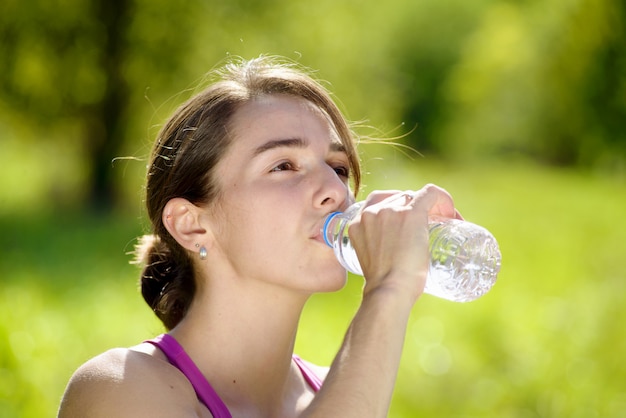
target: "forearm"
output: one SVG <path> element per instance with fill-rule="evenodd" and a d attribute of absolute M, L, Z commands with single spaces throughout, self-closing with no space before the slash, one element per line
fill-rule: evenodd
<path fill-rule="evenodd" d="M 405 336 L 407 322 L 414 300 L 399 292 L 386 289 L 381 289 L 365 294 L 362 304 L 349 328 L 341 348 L 335 359 L 323 386 L 305 416 L 310 417 L 340 416 L 345 417 L 386 417 L 388 411 L 395 382 Z"/>

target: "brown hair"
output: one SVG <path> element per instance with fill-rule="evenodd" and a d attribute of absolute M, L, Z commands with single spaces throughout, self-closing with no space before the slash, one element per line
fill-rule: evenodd
<path fill-rule="evenodd" d="M 234 60 L 215 72 L 218 80 L 180 106 L 160 131 L 153 149 L 147 174 L 146 203 L 153 233 L 140 238 L 136 253 L 136 262 L 145 264 L 141 276 L 141 289 L 144 299 L 168 329 L 174 328 L 185 315 L 192 301 L 196 287 L 192 260 L 186 250 L 176 242 L 163 225 L 162 213 L 167 202 L 173 198 L 182 197 L 195 204 L 207 204 L 213 202 L 219 195 L 216 179 L 213 173 L 217 164 L 225 153 L 232 139 L 228 134 L 228 126 L 234 114 L 241 105 L 262 95 L 283 94 L 299 97 L 309 101 L 325 112 L 333 124 L 347 152 L 354 192 L 358 191 L 360 184 L 360 171 L 354 136 L 348 123 L 326 89 L 296 64 L 273 58 L 263 56 L 252 60 Z"/>

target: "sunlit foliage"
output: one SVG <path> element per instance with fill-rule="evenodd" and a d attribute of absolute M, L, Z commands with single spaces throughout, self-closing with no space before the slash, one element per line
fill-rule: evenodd
<path fill-rule="evenodd" d="M 626 159 L 626 7 L 618 0 L 497 1 L 493 0 L 388 0 L 380 3 L 349 0 L 290 1 L 214 0 L 5 0 L 0 3 L 0 221 L 0 315 L 0 417 L 53 416 L 68 376 L 81 362 L 111 346 L 128 346 L 162 331 L 136 292 L 136 270 L 126 264 L 134 237 L 141 233 L 141 187 L 149 146 L 165 117 L 203 82 L 207 72 L 229 56 L 283 55 L 315 70 L 334 93 L 350 118 L 379 129 L 382 136 L 406 136 L 398 140 L 419 150 L 425 158 L 388 146 L 365 146 L 366 192 L 375 188 L 414 188 L 431 181 L 449 189 L 466 217 L 488 227 L 502 243 L 504 265 L 498 285 L 484 299 L 461 306 L 423 297 L 412 318 L 391 416 L 482 417 L 619 417 L 626 408 L 626 371 L 620 356 L 626 350 L 622 327 L 626 313 L 622 301 L 626 279 L 623 266 Z M 359 296 L 360 281 L 356 277 L 342 293 L 315 297 L 305 315 L 297 349 L 301 354 L 323 364 L 333 357 Z"/>

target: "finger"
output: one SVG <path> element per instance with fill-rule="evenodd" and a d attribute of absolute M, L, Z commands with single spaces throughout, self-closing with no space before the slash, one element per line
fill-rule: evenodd
<path fill-rule="evenodd" d="M 391 200 L 396 199 L 401 196 L 403 192 L 399 190 L 375 190 L 369 194 L 366 200 L 366 206 L 374 205 L 382 202 Z"/>
<path fill-rule="evenodd" d="M 461 215 L 455 208 L 453 200 L 450 194 L 444 189 L 429 183 L 421 189 L 415 192 L 415 196 L 411 203 L 411 205 L 417 209 L 426 211 L 429 216 L 436 216 L 448 218 L 457 218 Z"/>

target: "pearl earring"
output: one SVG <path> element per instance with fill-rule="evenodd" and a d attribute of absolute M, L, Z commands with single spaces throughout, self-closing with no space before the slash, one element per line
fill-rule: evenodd
<path fill-rule="evenodd" d="M 201 260 L 205 260 L 207 257 L 207 250 L 205 246 L 202 246 L 199 250 L 199 256 Z"/>

